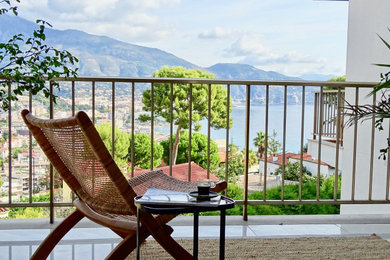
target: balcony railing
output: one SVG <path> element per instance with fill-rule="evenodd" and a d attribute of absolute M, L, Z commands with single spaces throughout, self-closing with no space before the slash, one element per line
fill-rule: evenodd
<path fill-rule="evenodd" d="M 71 201 L 62 201 L 54 195 L 54 186 L 56 179 L 52 166 L 47 165 L 50 197 L 50 202 L 33 202 L 33 198 L 36 181 L 36 169 L 38 164 L 43 165 L 47 162 L 38 156 L 39 152 L 30 134 L 25 145 L 16 144 L 12 137 L 24 135 L 20 114 L 20 110 L 27 107 L 36 115 L 54 118 L 75 114 L 76 108 L 82 106 L 89 114 L 94 124 L 102 121 L 98 108 L 104 110 L 112 126 L 112 148 L 115 140 L 115 126 L 118 126 L 118 118 L 129 115 L 125 127 L 134 140 L 137 125 L 136 118 L 136 104 L 141 105 L 139 97 L 142 90 L 151 89 L 151 103 L 153 108 L 155 84 L 164 83 L 169 85 L 170 114 L 172 119 L 174 103 L 173 96 L 174 86 L 178 84 L 189 84 L 188 98 L 190 110 L 188 115 L 191 122 L 193 105 L 192 88 L 195 84 L 205 85 L 208 90 L 208 110 L 206 118 L 210 118 L 211 111 L 210 102 L 213 85 L 223 85 L 227 91 L 227 114 L 226 121 L 228 126 L 230 118 L 229 108 L 232 97 L 232 92 L 243 91 L 240 101 L 234 98 L 232 102 L 242 102 L 238 105 L 243 106 L 241 117 L 245 117 L 244 123 L 239 127 L 243 133 L 242 147 L 244 151 L 244 166 L 243 176 L 244 198 L 236 203 L 243 206 L 243 219 L 248 219 L 248 205 L 303 205 L 312 204 L 316 205 L 333 204 L 380 204 L 389 202 L 388 191 L 385 197 L 373 200 L 373 187 L 374 145 L 372 141 L 369 174 L 369 193 L 366 199 L 355 199 L 357 144 L 357 123 L 354 127 L 353 146 L 349 152 L 353 155 L 352 186 L 352 195 L 347 199 L 338 197 L 338 183 L 340 168 L 339 156 L 340 142 L 342 138 L 342 114 L 341 102 L 334 103 L 332 97 L 336 96 L 338 100 L 342 100 L 343 89 L 354 89 L 356 105 L 359 99 L 359 89 L 373 88 L 374 84 L 364 83 L 288 81 L 227 80 L 205 79 L 152 78 L 105 78 L 80 77 L 76 79 L 56 79 L 60 82 L 61 93 L 50 85 L 50 92 L 60 96 L 65 92 L 70 93 L 66 101 L 70 104 L 67 113 L 60 113 L 63 109 L 60 103 L 55 104 L 51 97 L 47 102 L 47 107 L 36 104 L 36 97 L 28 95 L 16 103 L 11 103 L 7 116 L 1 115 L 8 125 L 8 129 L 2 129 L 7 135 L 7 141 L 3 145 L 3 158 L 6 162 L 3 173 L 8 181 L 8 198 L 1 203 L 0 207 L 49 207 L 51 223 L 54 217 L 54 207 L 72 206 Z M 267 190 L 269 171 L 267 166 L 270 162 L 264 161 L 264 174 L 259 176 L 263 195 L 261 200 L 248 200 L 249 154 L 255 132 L 262 130 L 265 134 L 265 154 L 269 153 L 269 137 L 276 126 L 280 126 L 281 133 L 280 142 L 282 147 L 280 152 L 282 163 L 280 200 L 267 200 Z M 318 149 L 315 160 L 317 170 L 313 173 L 316 177 L 316 197 L 313 201 L 305 199 L 302 193 L 305 138 L 311 130 L 318 141 Z M 336 144 L 334 169 L 335 181 L 333 189 L 333 199 L 321 199 L 320 188 L 322 153 L 322 140 L 330 137 L 334 138 Z M 299 193 L 296 199 L 285 199 L 285 166 L 291 142 L 294 144 L 300 165 L 299 182 Z M 18 186 L 13 180 L 24 173 L 28 182 L 28 202 L 17 202 L 13 196 Z M 227 127 L 224 131 L 225 155 L 225 178 L 229 183 L 228 167 L 231 139 L 237 141 L 237 134 Z M 14 152 L 19 147 L 27 147 L 26 163 L 22 170 L 15 170 L 17 165 Z M 208 144 L 207 149 L 207 177 L 211 175 L 210 162 L 210 144 L 213 132 L 210 120 L 206 120 Z M 151 121 L 147 128 L 152 140 L 156 138 L 156 115 L 152 108 L 150 112 Z M 191 175 L 191 134 L 194 130 L 190 122 L 189 129 L 188 180 L 192 180 Z M 167 136 L 173 136 L 174 126 L 171 119 L 166 131 Z M 263 109 L 260 114 L 252 111 L 260 102 Z M 383 188 L 389 190 L 389 176 L 383 184 Z M 329 93 L 323 89 L 327 86 L 337 90 Z M 255 95 L 255 90 L 264 94 L 265 99 Z M 132 164 L 129 177 L 134 177 L 134 166 Z M 375 128 L 374 119 L 369 132 L 374 133 Z M 260 125 L 260 129 L 252 128 L 255 123 Z M 131 157 L 134 158 L 134 147 L 131 147 Z M 151 142 L 151 154 L 153 154 L 153 142 Z M 289 135 L 294 127 L 294 136 Z M 168 171 L 172 176 L 172 165 Z M 308 123 L 315 117 L 314 124 Z M 150 165 L 153 170 L 153 156 Z M 172 150 L 172 140 L 169 148 Z M 114 147 L 112 152 L 114 158 Z"/>

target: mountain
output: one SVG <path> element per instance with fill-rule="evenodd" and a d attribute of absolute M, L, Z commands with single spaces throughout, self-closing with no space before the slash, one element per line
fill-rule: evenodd
<path fill-rule="evenodd" d="M 257 80 L 261 79 L 262 80 L 302 80 L 299 78 L 286 76 L 282 74 L 272 71 L 265 71 L 246 64 L 228 63 L 219 63 L 205 69 L 211 72 L 215 75 L 215 78 L 222 79 L 238 79 Z"/>
<path fill-rule="evenodd" d="M 219 63 L 210 67 L 206 68 L 206 70 L 214 74 L 216 79 L 233 79 L 262 80 L 302 80 L 301 78 L 285 76 L 285 75 L 272 71 L 265 71 L 246 64 L 224 63 Z M 266 90 L 264 86 L 251 86 L 251 101 L 257 103 L 265 103 Z M 283 103 L 284 88 L 280 86 L 270 87 L 270 104 L 278 104 Z M 239 85 L 231 87 L 231 96 L 235 102 L 244 102 L 246 98 L 246 86 Z M 295 104 L 300 102 L 300 95 L 301 88 L 292 86 L 288 88 L 288 94 L 287 98 L 289 103 Z M 309 87 L 307 92 L 313 91 Z"/>
<path fill-rule="evenodd" d="M 194 69 L 200 67 L 159 49 L 140 46 L 119 41 L 108 37 L 92 35 L 78 30 L 65 30 L 63 31 L 51 29 L 47 29 L 46 33 L 47 39 L 47 43 L 59 49 L 65 49 L 69 51 L 80 60 L 79 76 L 109 76 L 132 77 L 148 77 L 152 76 L 153 72 L 159 69 L 164 65 L 173 66 L 181 66 Z M 16 33 L 21 33 L 25 35 L 30 35 L 32 31 L 36 26 L 35 24 L 19 17 L 4 15 L 0 15 L 0 40 L 3 41 L 7 40 Z"/>
<path fill-rule="evenodd" d="M 170 66 L 180 66 L 192 69 L 201 69 L 212 73 L 219 79 L 266 80 L 300 80 L 300 78 L 286 76 L 282 74 L 272 71 L 265 71 L 246 64 L 219 63 L 207 68 L 203 68 L 178 57 L 170 53 L 154 48 L 145 47 L 120 41 L 104 36 L 93 35 L 77 30 L 56 30 L 47 28 L 46 33 L 46 40 L 47 44 L 59 49 L 70 51 L 73 55 L 79 58 L 79 76 L 93 76 L 98 77 L 102 76 L 125 77 L 151 77 L 155 71 L 165 65 Z M 0 15 L 0 42 L 6 41 L 13 35 L 20 33 L 28 37 L 37 26 L 35 23 L 26 20 L 19 17 L 4 15 Z M 251 99 L 257 103 L 264 103 L 265 91 L 265 87 L 255 86 L 251 86 Z M 283 102 L 283 87 L 272 87 L 270 91 L 270 102 L 274 104 L 278 104 Z M 235 101 L 241 101 L 245 100 L 245 86 L 234 86 L 231 91 L 232 97 Z M 299 103 L 300 88 L 296 87 L 289 87 L 288 94 L 288 103 Z"/>

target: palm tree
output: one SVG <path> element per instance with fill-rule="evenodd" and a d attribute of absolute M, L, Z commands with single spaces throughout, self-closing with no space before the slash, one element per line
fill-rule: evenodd
<path fill-rule="evenodd" d="M 257 154 L 259 160 L 264 157 L 263 156 L 265 153 L 265 144 L 266 134 L 265 136 L 264 132 L 260 131 L 261 132 L 257 132 L 257 135 L 253 140 L 255 146 L 258 147 Z"/>

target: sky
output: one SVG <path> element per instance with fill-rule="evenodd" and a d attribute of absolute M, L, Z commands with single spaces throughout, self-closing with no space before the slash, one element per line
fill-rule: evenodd
<path fill-rule="evenodd" d="M 298 76 L 309 73 L 341 75 L 345 74 L 348 18 L 348 1 L 285 0 L 81 0 L 23 0 L 19 7 L 19 15 L 29 20 L 43 19 L 52 24 L 54 28 L 59 30 L 72 29 L 81 30 L 91 34 L 108 36 L 129 43 L 161 49 L 202 67 L 212 66 L 217 63 L 240 63 L 249 64 L 264 70 L 270 70 L 292 76 Z"/>

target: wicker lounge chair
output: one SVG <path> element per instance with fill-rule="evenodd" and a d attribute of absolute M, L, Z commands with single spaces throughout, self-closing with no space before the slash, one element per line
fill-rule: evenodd
<path fill-rule="evenodd" d="M 64 180 L 78 197 L 74 202 L 76 210 L 55 228 L 41 244 L 30 259 L 45 259 L 66 233 L 84 217 L 111 229 L 123 239 L 106 258 L 109 259 L 124 259 L 136 246 L 136 209 L 133 198 L 137 195 L 142 195 L 148 187 L 153 187 L 181 191 L 192 191 L 197 186 L 193 183 L 181 181 L 171 177 L 160 171 L 151 171 L 136 177 L 128 181 L 124 176 L 112 158 L 87 114 L 83 112 L 78 112 L 75 117 L 64 119 L 39 119 L 31 115 L 28 110 L 22 110 L 22 117 L 33 135 L 52 164 Z M 176 259 L 192 259 L 191 254 L 181 247 L 170 235 L 173 230 L 166 223 L 175 217 L 174 215 L 160 215 L 156 216 L 141 212 L 141 241 L 143 241 L 150 235 L 170 254 Z M 216 185 L 215 191 L 220 191 L 226 188 L 226 182 L 221 182 Z"/>

